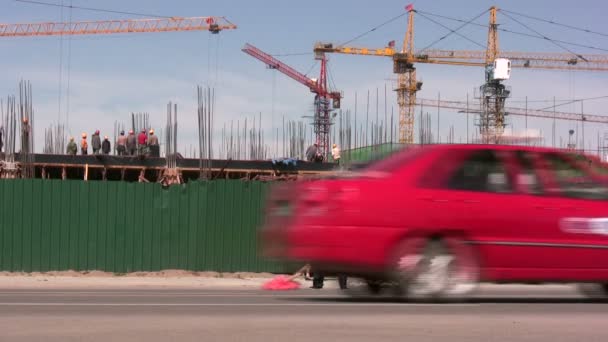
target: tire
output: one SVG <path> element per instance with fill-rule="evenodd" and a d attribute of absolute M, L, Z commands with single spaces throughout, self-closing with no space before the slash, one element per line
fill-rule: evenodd
<path fill-rule="evenodd" d="M 578 285 L 579 292 L 588 298 L 592 299 L 603 300 L 608 300 L 608 283 L 603 284 L 599 283 L 584 283 Z"/>
<path fill-rule="evenodd" d="M 472 247 L 457 239 L 449 238 L 440 239 L 410 239 L 405 241 L 396 248 L 393 258 L 393 275 L 397 283 L 397 294 L 407 299 L 424 300 L 463 300 L 469 298 L 473 292 L 477 289 L 480 277 L 479 263 Z"/>

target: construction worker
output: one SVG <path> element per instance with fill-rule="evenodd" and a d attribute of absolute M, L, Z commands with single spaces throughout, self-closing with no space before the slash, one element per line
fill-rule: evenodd
<path fill-rule="evenodd" d="M 77 145 L 74 140 L 74 137 L 71 137 L 69 142 L 67 146 L 67 154 L 70 155 L 76 155 L 77 153 L 78 148 Z"/>
<path fill-rule="evenodd" d="M 93 154 L 99 154 L 100 148 L 101 150 L 101 143 L 100 134 L 99 130 L 96 130 L 91 139 Z"/>
<path fill-rule="evenodd" d="M 137 139 L 138 143 L 139 153 L 141 155 L 145 154 L 145 150 L 147 146 L 147 141 L 148 139 L 145 128 L 139 134 Z"/>
<path fill-rule="evenodd" d="M 150 129 L 149 133 L 148 144 L 148 145 L 150 149 L 150 153 L 152 157 L 160 157 L 160 151 L 158 137 L 153 133 L 155 133 L 154 129 Z"/>
<path fill-rule="evenodd" d="M 108 138 L 108 136 L 104 136 L 104 139 L 102 143 L 102 152 L 104 155 L 108 155 L 109 154 L 111 150 L 111 146 L 110 142 Z"/>
<path fill-rule="evenodd" d="M 130 130 L 126 142 L 127 151 L 129 155 L 135 155 L 137 146 L 137 141 L 133 130 Z"/>
<path fill-rule="evenodd" d="M 119 156 L 123 156 L 126 154 L 127 150 L 127 138 L 124 131 L 121 131 L 116 143 L 116 149 Z"/>
<path fill-rule="evenodd" d="M 307 150 L 306 151 L 306 155 L 307 161 L 311 162 L 315 161 L 316 157 L 318 153 L 318 144 L 316 143 L 312 144 L 314 145 L 309 146 Z"/>
<path fill-rule="evenodd" d="M 88 148 L 87 135 L 86 133 L 82 133 L 81 148 L 81 154 L 83 155 L 87 155 L 88 153 Z"/>
<path fill-rule="evenodd" d="M 339 164 L 340 160 L 340 150 L 338 146 L 334 143 L 332 147 L 332 157 L 335 163 L 338 164 Z"/>

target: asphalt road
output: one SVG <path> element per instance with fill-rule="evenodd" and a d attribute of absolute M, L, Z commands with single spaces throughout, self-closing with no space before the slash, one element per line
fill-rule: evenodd
<path fill-rule="evenodd" d="M 255 290 L 177 290 L 173 289 L 143 290 L 0 290 L 0 341 L 148 341 L 246 341 L 250 342 L 269 341 L 291 342 L 296 341 L 417 341 L 552 341 L 608 341 L 608 304 L 593 303 L 579 296 L 575 291 L 563 286 L 545 287 L 504 286 L 485 289 L 472 302 L 451 304 L 398 302 L 384 298 L 351 299 L 332 289 L 315 290 L 309 289 L 278 293 Z"/>

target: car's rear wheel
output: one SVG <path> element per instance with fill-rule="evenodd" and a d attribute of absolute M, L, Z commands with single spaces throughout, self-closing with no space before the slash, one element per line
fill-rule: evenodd
<path fill-rule="evenodd" d="M 479 265 L 472 247 L 457 239 L 449 238 L 436 239 L 415 239 L 407 240 L 397 248 L 393 263 L 393 272 L 398 285 L 398 292 L 401 296 L 411 299 L 467 299 L 477 287 L 479 280 Z"/>
<path fill-rule="evenodd" d="M 608 283 L 582 283 L 584 284 L 579 284 L 578 288 L 581 293 L 587 297 L 593 299 L 608 300 Z"/>

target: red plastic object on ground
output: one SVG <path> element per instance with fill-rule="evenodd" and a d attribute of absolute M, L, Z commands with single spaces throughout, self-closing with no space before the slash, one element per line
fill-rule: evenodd
<path fill-rule="evenodd" d="M 280 275 L 275 277 L 271 280 L 263 284 L 262 288 L 265 290 L 276 291 L 295 290 L 300 288 L 300 284 L 294 281 L 289 277 L 282 275 Z"/>

